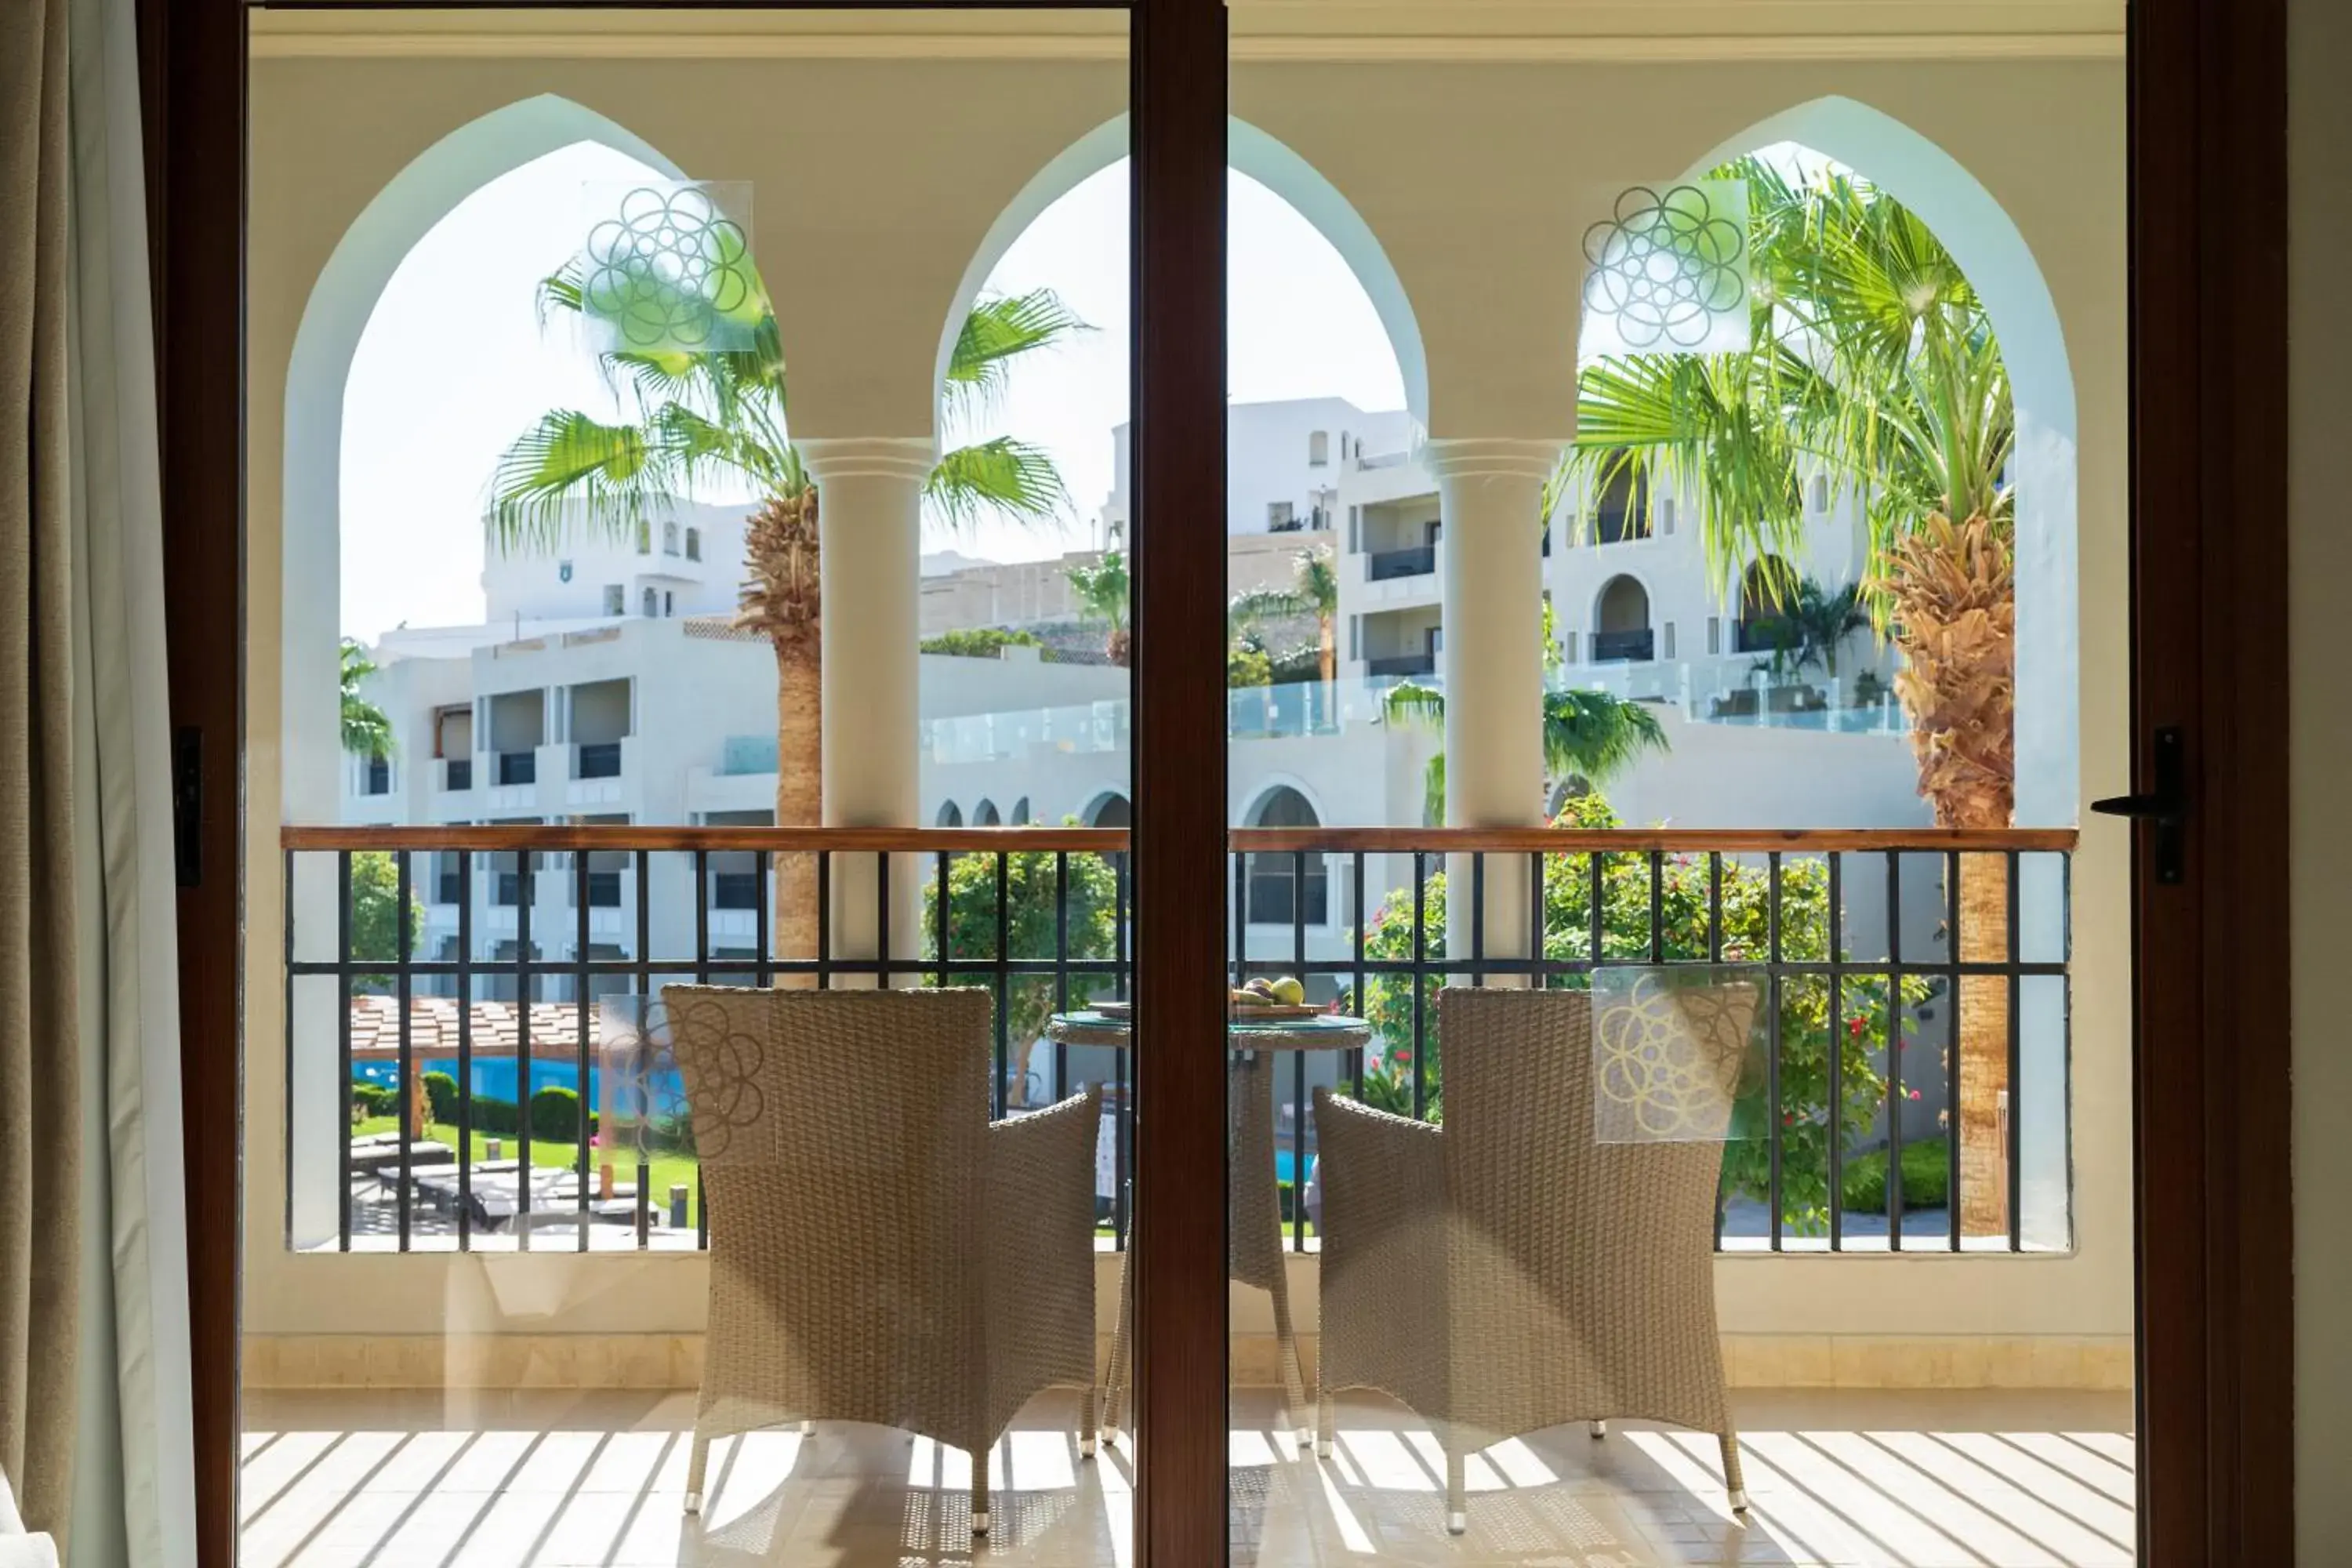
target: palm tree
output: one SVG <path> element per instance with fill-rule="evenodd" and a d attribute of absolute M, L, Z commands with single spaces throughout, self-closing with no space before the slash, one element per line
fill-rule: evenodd
<path fill-rule="evenodd" d="M 605 350 L 598 364 L 628 413 L 615 424 L 576 410 L 551 410 L 509 445 L 492 475 L 488 527 L 493 549 L 551 552 L 577 530 L 620 541 L 633 539 L 675 503 L 715 483 L 752 489 L 761 498 L 749 518 L 740 626 L 769 639 L 776 660 L 778 763 L 774 818 L 779 826 L 821 822 L 821 580 L 817 490 L 785 434 L 786 372 L 775 316 L 761 287 L 731 319 L 745 346 L 700 352 Z M 1050 289 L 982 300 L 963 321 L 946 372 L 945 400 L 950 420 L 985 409 L 1001 395 L 1013 362 L 1088 329 Z M 948 451 L 930 474 L 924 497 L 935 511 L 959 526 L 990 514 L 1033 521 L 1058 515 L 1067 501 L 1057 470 L 1041 449 L 1003 437 Z M 815 876 L 812 857 L 780 857 L 776 867 L 775 951 L 789 957 L 814 953 L 816 937 Z M 541 283 L 541 320 L 583 314 L 583 267 L 576 260 Z"/>
<path fill-rule="evenodd" d="M 1293 581 L 1287 587 L 1253 589 L 1235 595 L 1229 609 L 1229 621 L 1238 635 L 1266 620 L 1312 616 L 1317 623 L 1319 679 L 1328 689 L 1336 679 L 1336 624 L 1339 597 L 1339 581 L 1331 547 L 1319 545 L 1295 553 Z"/>
<path fill-rule="evenodd" d="M 340 679 L 341 746 L 345 752 L 377 762 L 389 758 L 394 740 L 391 721 L 383 710 L 361 693 L 362 683 L 378 671 L 363 647 L 348 637 L 340 643 Z"/>
<path fill-rule="evenodd" d="M 1696 497 L 1705 547 L 1721 582 L 1733 582 L 1743 561 L 1795 550 L 1803 528 L 1801 474 L 1810 467 L 1863 500 L 1869 536 L 1864 595 L 1874 623 L 1906 657 L 1896 688 L 1909 716 L 1922 792 L 1942 826 L 2007 827 L 2013 815 L 2013 497 L 2008 479 L 2016 427 L 2009 379 L 1984 305 L 1955 261 L 1918 217 L 1863 180 L 1830 169 L 1796 178 L 1752 156 L 1717 172 L 1748 181 L 1753 289 L 1750 349 L 1728 355 L 1604 358 L 1581 374 L 1578 439 L 1555 479 L 1603 483 L 1620 470 Z M 1960 1011 L 1964 1221 L 1974 1231 L 2006 1226 L 1998 1104 L 2006 1072 L 2006 998 L 1997 984 L 1981 988 Z M 1962 856 L 1963 959 L 2005 952 L 2007 887 L 2000 856 Z"/>
<path fill-rule="evenodd" d="M 1819 663 L 1831 681 L 1837 679 L 1839 656 L 1846 641 L 1872 625 L 1861 584 L 1847 584 L 1832 592 L 1812 577 L 1806 577 L 1789 594 L 1765 629 L 1774 644 L 1774 664 L 1788 663 L 1791 673 L 1800 674 L 1808 667 Z"/>
<path fill-rule="evenodd" d="M 1663 753 L 1671 748 L 1663 726 L 1649 705 L 1591 689 L 1547 689 L 1543 699 L 1542 742 L 1546 771 L 1555 778 L 1580 777 L 1596 785 L 1606 783 L 1651 751 Z M 1412 723 L 1443 731 L 1444 694 L 1433 687 L 1405 680 L 1390 689 L 1383 700 L 1383 714 L 1390 723 Z M 1445 757 L 1442 751 L 1432 757 L 1425 771 L 1424 810 L 1432 824 L 1444 821 Z"/>
<path fill-rule="evenodd" d="M 1131 642 L 1128 618 L 1130 587 L 1129 573 L 1122 551 L 1113 549 L 1105 551 L 1096 565 L 1072 564 L 1065 568 L 1065 576 L 1077 598 L 1084 618 L 1108 623 L 1104 649 L 1111 664 L 1124 668 L 1130 662 Z"/>

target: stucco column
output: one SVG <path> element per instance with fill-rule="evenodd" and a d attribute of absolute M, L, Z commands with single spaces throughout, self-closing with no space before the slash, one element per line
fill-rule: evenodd
<path fill-rule="evenodd" d="M 1444 643 L 1440 668 L 1445 691 L 1446 826 L 1513 827 L 1540 826 L 1543 816 L 1540 495 L 1563 441 L 1518 438 L 1433 438 L 1423 458 L 1438 480 L 1443 522 L 1440 571 Z M 1492 856 L 1485 872 L 1484 951 L 1488 956 L 1525 958 L 1530 953 L 1530 883 L 1522 856 Z M 1449 858 L 1447 952 L 1465 956 L 1472 951 L 1472 862 L 1468 856 Z"/>
<path fill-rule="evenodd" d="M 927 437 L 813 438 L 796 443 L 803 463 L 818 485 L 822 574 L 823 822 L 828 826 L 912 827 L 919 825 L 920 506 L 923 487 L 935 463 L 935 441 Z M 868 858 L 836 856 L 833 874 L 833 950 L 836 957 L 871 957 L 878 952 L 879 884 Z M 917 896 L 923 870 L 902 855 L 894 863 L 889 910 L 891 957 L 911 959 L 920 952 Z M 912 984 L 912 972 L 893 984 Z"/>

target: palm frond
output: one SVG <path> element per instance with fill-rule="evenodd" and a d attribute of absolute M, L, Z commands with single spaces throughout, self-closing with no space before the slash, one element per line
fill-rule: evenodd
<path fill-rule="evenodd" d="M 951 418 L 971 419 L 991 412 L 999 405 L 1008 381 L 1011 363 L 1023 357 L 1094 330 L 1051 289 L 1038 289 L 1023 294 L 982 300 L 967 314 L 950 355 L 943 391 Z"/>
<path fill-rule="evenodd" d="M 1544 697 L 1543 742 L 1547 770 L 1556 775 L 1578 774 L 1596 784 L 1606 783 L 1649 752 L 1665 752 L 1671 747 L 1663 725 L 1650 705 L 1596 690 L 1567 689 L 1548 691 Z"/>
<path fill-rule="evenodd" d="M 1442 731 L 1446 701 L 1441 689 L 1406 679 L 1389 689 L 1382 698 L 1382 715 L 1389 723 L 1402 725 L 1408 724 Z"/>
<path fill-rule="evenodd" d="M 660 433 L 639 426 L 608 424 L 579 411 L 559 410 L 543 416 L 500 456 L 491 479 L 488 529 L 492 547 L 501 552 L 556 550 L 574 522 L 609 538 L 632 537 L 638 524 L 668 509 L 684 478 Z"/>
<path fill-rule="evenodd" d="M 1061 515 L 1070 504 L 1057 468 L 1044 449 L 1013 438 L 1002 437 L 949 451 L 943 456 L 926 483 L 925 498 L 943 521 L 954 529 L 967 529 L 990 515 L 1024 522 L 1043 521 Z"/>

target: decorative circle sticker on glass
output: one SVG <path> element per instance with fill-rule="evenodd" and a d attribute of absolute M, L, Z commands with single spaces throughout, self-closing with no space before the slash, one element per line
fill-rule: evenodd
<path fill-rule="evenodd" d="M 593 185 L 587 188 L 588 222 L 577 268 L 582 312 L 604 336 L 606 350 L 645 353 L 724 353 L 749 348 L 765 303 L 749 248 L 750 185 L 743 182 L 642 183 L 621 187 Z"/>
<path fill-rule="evenodd" d="M 1750 337 L 1746 183 L 1738 180 L 1701 180 L 1626 187 L 1606 204 L 1610 215 L 1588 226 L 1581 245 L 1586 269 L 1579 357 L 1588 360 L 1606 355 L 1728 353 L 1746 349 Z"/>

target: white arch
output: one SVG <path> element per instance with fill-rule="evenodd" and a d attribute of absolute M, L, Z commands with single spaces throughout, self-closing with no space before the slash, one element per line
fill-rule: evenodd
<path fill-rule="evenodd" d="M 1259 826 L 1263 813 L 1275 797 L 1285 792 L 1298 795 L 1314 816 L 1318 825 L 1328 825 L 1329 812 L 1305 781 L 1286 772 L 1265 775 L 1262 785 L 1243 814 L 1242 824 L 1248 826 Z"/>
<path fill-rule="evenodd" d="M 1857 171 L 1918 216 L 1950 253 L 1986 305 L 2011 377 L 2016 416 L 2016 595 L 2015 822 L 2020 826 L 2073 826 L 2079 811 L 2079 609 L 2076 397 L 2061 319 L 2041 268 L 2013 220 L 1969 170 L 1930 140 L 1893 116 L 1853 99 L 1833 95 L 1792 107 L 1727 139 L 1693 165 L 1696 174 L 1744 153 L 1781 142 L 1798 142 Z"/>
<path fill-rule="evenodd" d="M 1099 792 L 1087 803 L 1079 815 L 1081 823 L 1087 827 L 1098 826 L 1100 816 L 1115 804 L 1131 810 L 1131 801 L 1124 792 L 1115 789 L 1108 789 Z"/>
<path fill-rule="evenodd" d="M 1602 609 L 1611 590 L 1622 581 L 1632 584 L 1643 595 L 1643 626 L 1654 626 L 1656 596 L 1643 576 L 1634 570 L 1615 570 L 1594 592 L 1589 617 L 1590 622 L 1596 631 L 1601 630 Z"/>
<path fill-rule="evenodd" d="M 1421 331 L 1401 279 L 1370 226 L 1321 172 L 1277 139 L 1237 118 L 1228 118 L 1228 166 L 1264 184 L 1298 211 L 1335 247 L 1367 293 L 1399 363 L 1408 412 L 1416 424 L 1426 426 L 1427 363 Z M 944 319 L 935 366 L 934 384 L 944 385 L 949 358 L 962 322 L 999 260 L 1040 214 L 1079 183 L 1128 154 L 1129 120 L 1122 114 L 1087 132 L 1042 168 L 1000 214 L 972 256 Z"/>
<path fill-rule="evenodd" d="M 372 199 L 342 236 L 310 289 L 289 360 L 284 406 L 281 552 L 283 576 L 281 769 L 285 820 L 329 821 L 336 816 L 335 780 L 340 747 L 334 649 L 339 640 L 341 461 L 344 395 L 353 354 L 377 301 L 399 264 L 434 226 L 477 189 L 534 159 L 582 142 L 598 142 L 680 179 L 684 171 L 628 130 L 576 102 L 549 93 L 510 104 L 459 126 L 416 156 Z"/>

